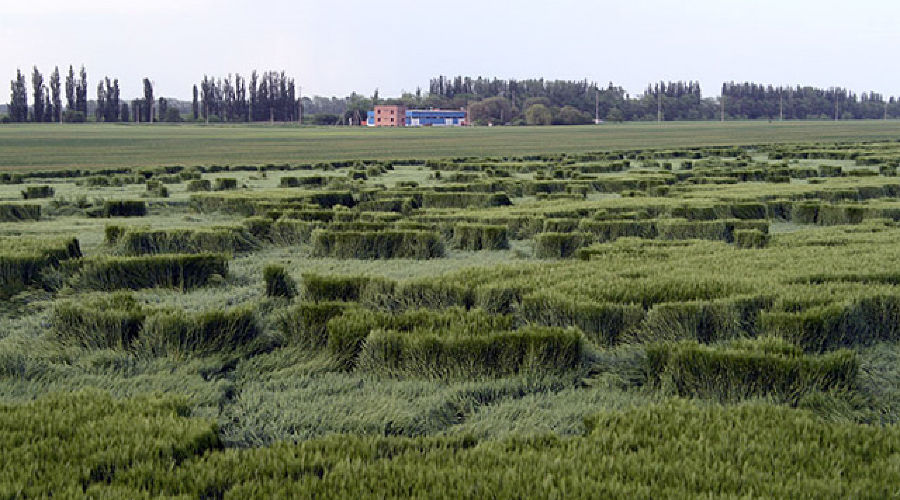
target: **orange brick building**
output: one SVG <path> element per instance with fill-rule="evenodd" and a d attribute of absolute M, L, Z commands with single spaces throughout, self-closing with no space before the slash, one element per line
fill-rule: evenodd
<path fill-rule="evenodd" d="M 376 105 L 374 111 L 374 125 L 380 127 L 403 127 L 406 123 L 406 107 L 402 105 Z"/>

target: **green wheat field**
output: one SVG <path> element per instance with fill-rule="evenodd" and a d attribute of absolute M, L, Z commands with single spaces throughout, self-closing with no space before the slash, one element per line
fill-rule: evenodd
<path fill-rule="evenodd" d="M 599 126 L 386 130 L 273 126 L 0 125 L 0 498 L 749 498 L 897 498 L 900 486 L 900 121 L 611 124 Z"/>

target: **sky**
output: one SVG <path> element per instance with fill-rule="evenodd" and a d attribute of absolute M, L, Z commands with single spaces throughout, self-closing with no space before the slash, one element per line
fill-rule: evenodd
<path fill-rule="evenodd" d="M 441 74 L 509 78 L 586 79 L 606 85 L 610 81 L 636 95 L 654 80 L 699 80 L 705 96 L 718 96 L 722 81 L 745 81 L 789 85 L 840 86 L 859 92 L 872 90 L 888 95 L 900 95 L 900 67 L 897 63 L 897 49 L 900 45 L 900 3 L 895 0 L 689 0 L 683 1 L 495 0 L 264 0 L 39 0 L 35 2 L 0 0 L 0 74 L 12 80 L 18 67 L 29 73 L 36 64 L 47 79 L 56 64 L 64 74 L 70 64 L 87 67 L 91 98 L 99 77 L 119 78 L 123 99 L 139 96 L 143 76 L 153 80 L 156 95 L 190 100 L 192 86 L 206 74 L 219 77 L 232 73 L 248 75 L 251 70 L 284 70 L 302 89 L 303 95 L 345 96 L 353 90 L 370 96 L 376 88 L 384 98 L 420 87 L 427 91 L 429 78 Z M 8 100 L 7 91 L 0 91 L 0 102 Z"/>

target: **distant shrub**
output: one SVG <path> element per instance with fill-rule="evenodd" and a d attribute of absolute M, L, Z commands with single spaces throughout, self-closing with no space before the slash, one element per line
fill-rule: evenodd
<path fill-rule="evenodd" d="M 28 186 L 25 190 L 21 192 L 23 199 L 29 199 L 50 198 L 54 196 L 55 191 L 51 186 L 45 185 L 40 186 Z"/>
<path fill-rule="evenodd" d="M 754 248 L 763 248 L 767 246 L 769 241 L 769 235 L 755 229 L 748 230 L 734 230 L 734 237 L 735 245 L 739 248 L 743 248 L 747 249 Z"/>
<path fill-rule="evenodd" d="M 44 273 L 50 269 L 59 267 L 63 261 L 80 258 L 82 254 L 78 240 L 74 238 L 60 238 L 36 239 L 21 237 L 0 240 L 0 297 L 5 298 L 21 291 L 28 286 L 37 285 L 42 285 L 46 288 L 49 284 L 45 279 Z"/>
<path fill-rule="evenodd" d="M 86 289 L 101 290 L 136 289 L 160 287 L 183 289 L 195 288 L 206 285 L 212 275 L 225 276 L 227 269 L 227 258 L 221 255 L 211 254 L 160 254 L 151 256 L 131 257 L 101 257 L 85 260 L 80 275 L 80 285 Z"/>
<path fill-rule="evenodd" d="M 545 326 L 566 327 L 576 327 L 583 331 L 588 339 L 598 346 L 611 346 L 617 344 L 638 328 L 646 315 L 641 305 L 630 304 L 600 303 L 584 300 L 579 300 L 557 294 L 538 291 L 523 298 L 519 314 L 526 322 Z"/>
<path fill-rule="evenodd" d="M 435 329 L 416 328 L 409 332 L 400 332 L 388 330 L 376 330 L 367 337 L 359 357 L 359 369 L 385 376 L 414 376 L 441 380 L 507 376 L 525 372 L 538 373 L 558 373 L 573 369 L 582 361 L 582 338 L 579 330 L 542 327 L 526 327 L 513 331 L 487 331 L 470 334 L 451 328 Z"/>
<path fill-rule="evenodd" d="M 212 191 L 212 186 L 211 181 L 207 179 L 193 179 L 188 182 L 186 187 L 187 191 L 191 192 L 206 191 Z"/>
<path fill-rule="evenodd" d="M 862 222 L 865 216 L 866 207 L 863 205 L 844 205 L 822 204 L 819 208 L 816 222 L 821 225 L 858 224 Z"/>
<path fill-rule="evenodd" d="M 125 255 L 134 255 L 192 253 L 202 253 L 207 252 L 220 253 L 246 252 L 259 248 L 260 244 L 244 227 L 219 227 L 221 228 L 199 229 L 152 230 L 138 228 L 118 229 L 121 233 L 115 235 L 115 241 L 118 245 L 118 250 Z"/>
<path fill-rule="evenodd" d="M 355 366 L 357 357 L 370 333 L 380 329 L 398 332 L 411 332 L 417 329 L 441 329 L 455 332 L 460 335 L 477 335 L 496 331 L 507 330 L 512 327 L 512 317 L 502 315 L 493 315 L 479 310 L 467 311 L 463 308 L 449 307 L 439 311 L 423 309 L 414 309 L 395 314 L 358 309 L 350 309 L 328 321 L 326 327 L 327 337 L 326 346 L 328 351 L 343 367 L 350 368 Z"/>
<path fill-rule="evenodd" d="M 535 256 L 538 258 L 565 258 L 572 257 L 578 249 L 592 242 L 592 235 L 588 233 L 575 232 L 569 233 L 537 233 L 534 238 L 535 246 Z"/>
<path fill-rule="evenodd" d="M 267 265 L 263 271 L 263 279 L 265 283 L 266 295 L 270 297 L 274 297 L 293 298 L 297 293 L 296 283 L 294 281 L 286 271 L 283 266 L 275 265 Z"/>
<path fill-rule="evenodd" d="M 416 259 L 426 259 L 442 257 L 444 253 L 443 239 L 434 231 L 332 231 L 319 229 L 312 232 L 313 256 L 320 257 L 371 259 L 409 258 Z"/>
<path fill-rule="evenodd" d="M 635 334 L 635 339 L 640 341 L 683 340 L 694 340 L 705 343 L 729 339 L 756 332 L 760 313 L 771 305 L 771 299 L 765 296 L 754 296 L 750 295 L 708 300 L 696 300 L 680 302 L 664 302 L 655 304 L 648 312 L 640 328 Z"/>
<path fill-rule="evenodd" d="M 302 274 L 303 300 L 314 302 L 327 301 L 337 301 L 354 302 L 359 300 L 362 290 L 373 278 L 366 276 L 330 276 L 306 273 Z"/>
<path fill-rule="evenodd" d="M 453 228 L 453 235 L 452 244 L 454 248 L 473 251 L 486 250 L 499 250 L 509 248 L 509 244 L 506 226 L 498 225 L 463 223 L 458 223 Z"/>
<path fill-rule="evenodd" d="M 691 342 L 652 344 L 647 347 L 647 371 L 651 383 L 672 391 L 680 396 L 710 398 L 725 402 L 731 402 L 749 398 L 768 397 L 794 404 L 810 392 L 837 389 L 849 390 L 854 387 L 859 365 L 854 353 L 846 349 L 818 356 L 806 355 L 796 346 L 777 338 L 761 338 L 734 342 L 724 347 L 711 347 Z"/>
<path fill-rule="evenodd" d="M 443 192 L 428 192 L 423 194 L 423 208 L 486 208 L 511 205 L 512 203 L 508 196 L 504 193 Z"/>
<path fill-rule="evenodd" d="M 652 221 L 623 220 L 603 220 L 599 221 L 586 219 L 580 221 L 578 225 L 578 231 L 592 234 L 597 242 L 610 242 L 622 237 L 630 237 L 653 238 L 656 236 L 656 227 Z"/>
<path fill-rule="evenodd" d="M 124 293 L 89 296 L 76 300 L 67 300 L 56 303 L 51 312 L 51 332 L 54 339 L 64 344 L 93 349 L 120 349 L 129 348 L 140 332 L 146 313 L 133 297 Z"/>
<path fill-rule="evenodd" d="M 233 178 L 216 178 L 213 186 L 213 190 L 215 191 L 232 190 L 237 189 L 238 185 L 237 179 Z"/>
<path fill-rule="evenodd" d="M 314 230 L 322 228 L 322 224 L 317 222 L 312 222 L 284 219 L 280 219 L 271 225 L 271 241 L 277 245 L 296 245 L 310 243 L 312 236 Z"/>
<path fill-rule="evenodd" d="M 41 216 L 41 205 L 24 204 L 0 203 L 0 222 L 14 222 L 32 220 L 39 220 Z"/>
<path fill-rule="evenodd" d="M 103 217 L 138 217 L 147 215 L 147 207 L 146 202 L 138 200 L 128 200 L 110 201 L 108 200 L 104 202 L 103 213 Z"/>
<path fill-rule="evenodd" d="M 670 220 L 659 220 L 656 225 L 659 238 L 675 240 L 693 239 L 716 240 L 726 241 L 730 240 L 732 236 L 727 223 L 721 220 L 683 220 L 674 219 Z"/>
<path fill-rule="evenodd" d="M 261 331 L 252 305 L 229 309 L 190 313 L 182 311 L 165 311 L 148 315 L 138 336 L 134 350 L 146 355 L 183 357 L 189 355 L 208 355 L 226 353 L 249 347 L 257 338 Z"/>
<path fill-rule="evenodd" d="M 330 319 L 340 316 L 348 308 L 348 304 L 344 302 L 302 302 L 287 309 L 277 316 L 277 324 L 279 330 L 290 345 L 297 345 L 307 349 L 319 349 L 325 347 L 328 340 L 326 326 Z"/>

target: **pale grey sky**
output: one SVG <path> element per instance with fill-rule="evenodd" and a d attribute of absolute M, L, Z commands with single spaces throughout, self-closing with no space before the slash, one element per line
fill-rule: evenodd
<path fill-rule="evenodd" d="M 218 76 L 236 72 L 247 75 L 251 69 L 283 69 L 302 86 L 304 95 L 344 95 L 354 90 L 370 95 L 377 86 L 382 96 L 393 96 L 421 85 L 426 91 L 429 78 L 439 74 L 514 78 L 587 79 L 624 86 L 630 93 L 640 93 L 651 80 L 699 80 L 706 96 L 716 95 L 723 80 L 847 87 L 858 92 L 870 90 L 900 96 L 900 70 L 896 61 L 900 40 L 900 2 L 893 0 L 775 0 L 619 1 L 555 0 L 549 1 L 435 0 L 263 0 L 49 0 L 27 1 L 0 0 L 0 76 L 7 83 L 18 67 L 29 73 L 36 63 L 47 78 L 56 64 L 63 73 L 70 63 L 87 67 L 92 97 L 99 76 L 119 77 L 123 98 L 138 96 L 142 76 L 155 80 L 157 96 L 190 98 L 192 85 L 206 74 Z M 9 85 L 4 82 L 0 102 L 8 101 Z"/>

